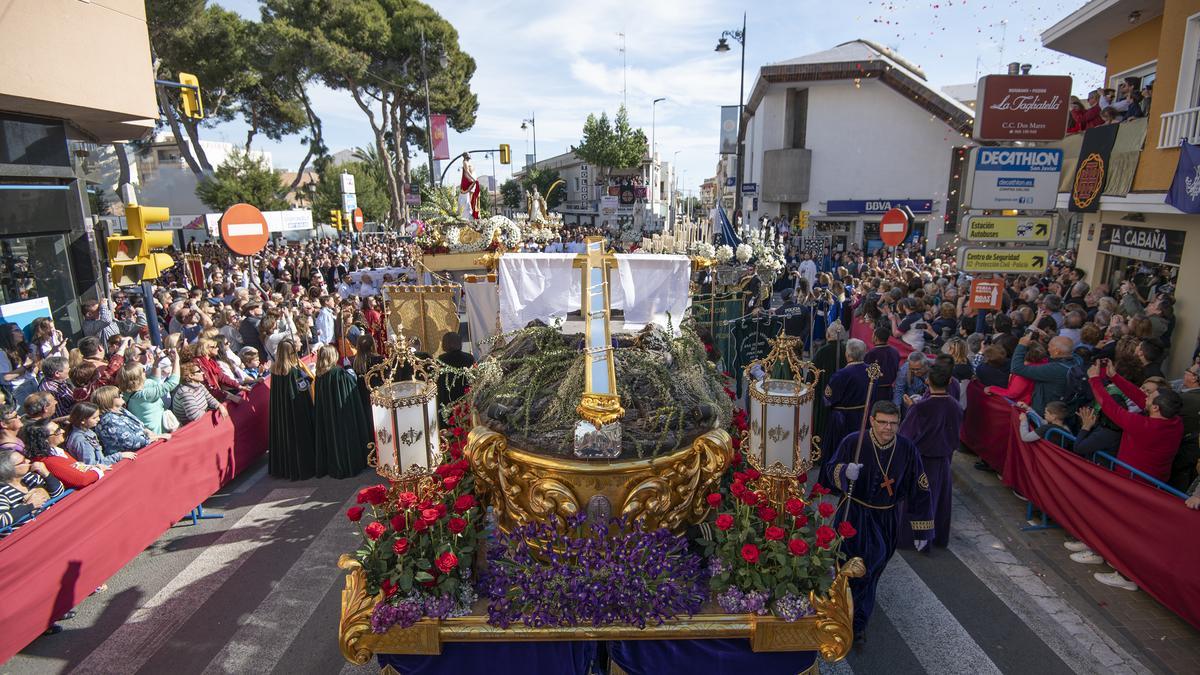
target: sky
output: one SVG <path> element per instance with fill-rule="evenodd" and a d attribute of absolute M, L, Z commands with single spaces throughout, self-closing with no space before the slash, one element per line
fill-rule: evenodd
<path fill-rule="evenodd" d="M 646 130 L 664 161 L 677 160 L 681 190 L 697 191 L 702 180 L 716 172 L 720 106 L 738 104 L 739 46 L 732 39 L 730 52 L 713 51 L 723 31 L 741 29 L 742 13 L 746 12 L 745 87 L 747 98 L 761 66 L 820 51 L 857 38 L 877 41 L 923 69 L 933 88 L 973 82 L 981 75 L 1004 72 L 1007 62 L 1032 63 L 1034 73 L 1072 75 L 1078 94 L 1102 84 L 1103 67 L 1042 48 L 1039 34 L 1084 4 L 1083 0 L 847 0 L 842 2 L 678 0 L 548 2 L 523 0 L 490 2 L 433 0 L 428 3 L 457 28 L 461 48 L 475 59 L 477 67 L 471 85 L 480 100 L 476 124 L 463 134 L 450 130 L 450 154 L 510 143 L 516 165 L 533 149 L 532 132 L 521 129 L 523 119 L 536 119 L 538 159 L 558 155 L 579 142 L 586 115 L 606 111 L 611 115 L 625 101 L 633 124 Z M 348 94 L 314 85 L 311 94 L 331 152 L 373 143 L 365 118 Z M 277 142 L 255 140 L 256 147 L 272 153 L 274 167 L 294 170 L 306 151 L 298 135 Z M 237 120 L 206 131 L 205 139 L 244 142 L 246 125 Z M 259 16 L 257 0 L 215 0 L 219 4 L 255 20 Z M 483 176 L 493 174 L 490 158 L 475 157 L 476 171 Z M 511 175 L 511 168 L 495 164 L 500 183 Z M 652 109 L 652 99 L 666 97 Z"/>

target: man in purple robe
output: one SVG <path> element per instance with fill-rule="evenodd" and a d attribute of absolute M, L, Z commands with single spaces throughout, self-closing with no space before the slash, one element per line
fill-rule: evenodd
<path fill-rule="evenodd" d="M 877 401 L 871 408 L 870 427 L 866 434 L 854 433 L 845 438 L 821 471 L 822 482 L 834 491 L 849 495 L 849 502 L 839 519 L 850 523 L 858 533 L 842 542 L 841 551 L 849 557 L 861 557 L 866 567 L 866 576 L 850 580 L 854 604 L 853 628 L 856 642 L 864 644 L 866 626 L 873 611 L 877 584 L 896 548 L 901 534 L 896 509 L 897 503 L 908 502 L 907 524 L 918 549 L 924 549 L 933 533 L 927 479 L 918 450 L 912 442 L 898 434 L 900 419 L 898 407 L 891 400 Z"/>
<path fill-rule="evenodd" d="M 876 381 L 871 403 L 881 400 L 893 400 L 894 386 L 900 367 L 900 359 L 899 352 L 888 343 L 891 333 L 888 328 L 876 327 L 873 334 L 874 347 L 868 351 L 863 359 L 864 364 L 879 363 L 882 373 L 882 377 Z"/>
<path fill-rule="evenodd" d="M 824 392 L 824 402 L 829 413 L 821 439 L 821 446 L 827 454 L 836 450 L 844 437 L 859 431 L 866 408 L 868 390 L 870 381 L 867 375 L 866 365 L 862 361 L 866 348 L 865 342 L 857 339 L 849 339 L 844 346 L 847 365 L 836 371 L 830 378 Z"/>
<path fill-rule="evenodd" d="M 951 368 L 942 362 L 935 362 L 930 368 L 927 380 L 929 393 L 910 408 L 899 430 L 900 436 L 913 442 L 918 449 L 927 478 L 934 526 L 933 546 L 948 547 L 951 518 L 951 495 L 952 489 L 951 462 L 953 454 L 959 445 L 959 433 L 964 412 L 949 391 L 951 384 Z M 914 539 L 908 532 L 906 519 L 901 514 L 901 544 Z"/>

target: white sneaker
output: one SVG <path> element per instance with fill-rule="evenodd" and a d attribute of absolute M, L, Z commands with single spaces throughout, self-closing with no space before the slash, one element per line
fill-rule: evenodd
<path fill-rule="evenodd" d="M 1077 552 L 1090 550 L 1088 546 L 1082 541 L 1074 539 L 1069 539 L 1063 542 L 1063 547 L 1072 552 Z"/>
<path fill-rule="evenodd" d="M 1138 587 L 1135 583 L 1125 578 L 1118 572 L 1115 571 L 1110 573 L 1094 573 L 1093 576 L 1099 582 L 1105 585 L 1129 591 L 1137 591 Z"/>
<path fill-rule="evenodd" d="M 1089 549 L 1085 549 L 1085 550 L 1073 553 L 1069 556 L 1072 561 L 1082 564 L 1095 565 L 1104 564 L 1104 559 L 1093 551 Z"/>

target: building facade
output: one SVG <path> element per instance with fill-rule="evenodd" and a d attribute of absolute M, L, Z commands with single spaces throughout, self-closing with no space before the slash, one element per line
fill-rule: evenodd
<path fill-rule="evenodd" d="M 946 94 L 930 87 L 923 72 L 889 50 L 864 40 L 855 40 L 829 50 L 761 67 L 747 102 L 743 120 L 744 168 L 742 208 L 752 222 L 762 217 L 795 216 L 806 210 L 815 233 L 829 237 L 834 251 L 847 250 L 852 243 L 871 251 L 882 245 L 878 235 L 880 217 L 891 207 L 906 203 L 918 217 L 911 235 L 934 241 L 945 229 L 948 178 L 953 148 L 970 132 L 973 110 Z M 728 167 L 718 166 L 718 188 L 730 193 L 735 188 L 725 176 L 733 176 Z"/>
<path fill-rule="evenodd" d="M 1142 88 L 1149 84 L 1153 94 L 1146 119 L 1122 123 L 1117 140 L 1145 124 L 1144 142 L 1130 152 L 1137 165 L 1127 191 L 1116 195 L 1108 184 L 1095 212 L 1072 214 L 1078 227 L 1078 265 L 1085 270 L 1092 285 L 1105 284 L 1115 293 L 1122 281 L 1131 280 L 1145 292 L 1158 275 L 1174 284 L 1176 325 L 1164 373 L 1176 379 L 1191 361 L 1200 335 L 1200 300 L 1193 291 L 1200 288 L 1200 215 L 1182 213 L 1164 201 L 1180 160 L 1180 142 L 1200 144 L 1200 0 L 1092 0 L 1041 34 L 1045 47 L 1105 66 L 1106 82 L 1076 83 L 1076 94 L 1083 98 L 1091 88 L 1114 88 L 1128 76 L 1138 77 Z M 1068 171 L 1078 162 L 1080 142 L 1078 134 L 1063 143 Z M 1071 203 L 1069 176 L 1060 186 L 1059 207 L 1065 211 Z"/>
<path fill-rule="evenodd" d="M 67 0 L 47 0 L 35 3 L 8 3 L 3 12 L 3 37 L 0 48 L 0 104 L 0 299 L 5 303 L 41 297 L 47 298 L 58 328 L 71 335 L 80 331 L 79 298 L 96 296 L 104 280 L 98 254 L 100 240 L 92 225 L 83 160 L 100 145 L 143 137 L 153 129 L 157 113 L 144 4 L 141 0 L 110 0 L 103 5 Z M 96 36 L 104 36 L 100 47 Z"/>

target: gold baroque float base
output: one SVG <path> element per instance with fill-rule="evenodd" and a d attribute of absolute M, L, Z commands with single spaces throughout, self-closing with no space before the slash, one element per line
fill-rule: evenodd
<path fill-rule="evenodd" d="M 343 554 L 338 567 L 347 570 L 339 628 L 339 645 L 345 658 L 352 663 L 363 666 L 376 654 L 439 655 L 444 643 L 681 639 L 749 638 L 753 652 L 817 651 L 822 659 L 832 662 L 844 659 L 853 643 L 853 602 L 848 585 L 849 579 L 864 575 L 865 567 L 858 557 L 843 564 L 826 596 L 810 595 L 810 603 L 817 613 L 791 623 L 769 616 L 703 613 L 643 629 L 624 625 L 564 628 L 534 628 L 518 625 L 503 629 L 487 624 L 486 601 L 479 601 L 471 615 L 440 621 L 423 620 L 408 628 L 394 628 L 380 635 L 371 631 L 370 620 L 375 604 L 382 598 L 367 596 L 365 575 L 357 559 Z"/>
<path fill-rule="evenodd" d="M 643 521 L 648 529 L 667 528 L 679 534 L 688 526 L 702 521 L 710 511 L 705 496 L 714 490 L 732 458 L 732 440 L 725 430 L 712 430 L 699 437 L 690 446 L 650 459 L 608 461 L 571 459 L 537 454 L 510 447 L 505 436 L 483 427 L 477 427 L 470 433 L 465 453 L 476 478 L 476 489 L 494 510 L 499 527 L 507 532 L 517 527 L 558 517 L 563 520 L 582 513 L 606 519 L 611 516 Z"/>

